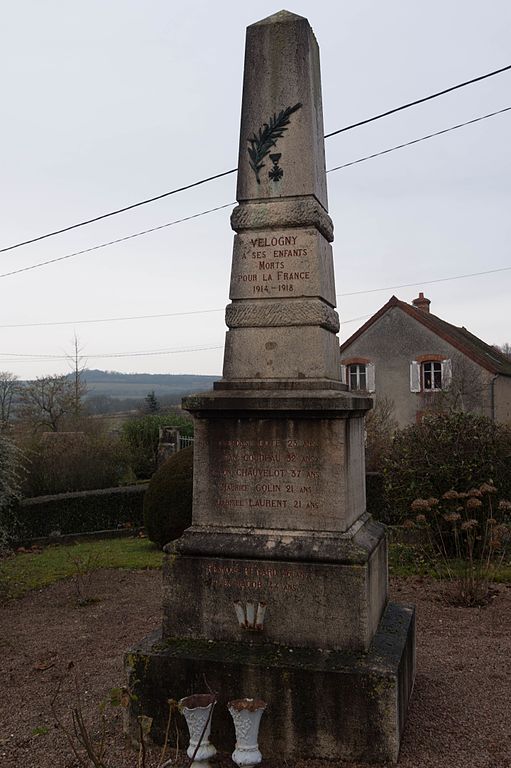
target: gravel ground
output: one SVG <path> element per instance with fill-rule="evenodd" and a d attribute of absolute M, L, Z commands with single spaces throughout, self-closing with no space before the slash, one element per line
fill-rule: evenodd
<path fill-rule="evenodd" d="M 97 571 L 89 588 L 97 602 L 78 608 L 72 583 L 63 581 L 0 608 L 0 691 L 0 765 L 4 768 L 77 768 L 80 764 L 73 755 L 51 712 L 51 701 L 70 662 L 75 664 L 62 686 L 56 707 L 66 723 L 69 710 L 76 700 L 69 677 L 75 671 L 79 673 L 84 715 L 92 721 L 97 717 L 99 703 L 113 686 L 123 684 L 122 663 L 124 649 L 160 625 L 161 574 L 157 572 Z M 456 608 L 443 602 L 438 584 L 422 579 L 393 581 L 393 599 L 416 603 L 418 618 L 417 635 L 418 675 L 399 762 L 400 768 L 511 768 L 511 585 L 498 585 L 490 605 L 481 609 Z M 136 768 L 137 755 L 125 746 L 121 732 L 121 716 L 118 710 L 108 715 L 109 764 L 114 768 Z M 348 764 L 296 761 L 292 768 L 316 768 Z M 264 763 L 269 766 L 283 766 L 282 761 Z M 232 765 L 228 759 L 221 758 L 220 766 Z M 155 751 L 148 756 L 148 766 L 154 758 Z M 361 763 L 351 768 L 367 768 Z"/>

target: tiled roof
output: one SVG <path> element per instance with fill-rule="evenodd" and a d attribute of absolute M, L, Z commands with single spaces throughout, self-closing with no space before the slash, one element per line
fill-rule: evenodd
<path fill-rule="evenodd" d="M 429 329 L 485 369 L 493 373 L 511 376 L 511 361 L 500 352 L 471 333 L 465 327 L 457 327 L 426 311 L 419 309 L 400 300 L 393 295 L 390 300 L 379 310 L 346 341 L 340 346 L 341 354 L 358 338 L 390 309 L 397 307 Z"/>

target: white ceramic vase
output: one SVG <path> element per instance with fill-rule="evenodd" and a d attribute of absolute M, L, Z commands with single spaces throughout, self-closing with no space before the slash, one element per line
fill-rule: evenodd
<path fill-rule="evenodd" d="M 186 720 L 190 737 L 187 753 L 188 757 L 194 760 L 189 768 L 209 768 L 209 759 L 216 754 L 216 749 L 209 741 L 213 708 L 216 702 L 215 696 L 210 694 L 196 694 L 179 700 L 179 708 Z"/>
<path fill-rule="evenodd" d="M 245 698 L 228 702 L 228 708 L 234 723 L 236 735 L 236 743 L 232 758 L 239 767 L 247 768 L 257 765 L 263 760 L 258 747 L 258 734 L 261 717 L 266 707 L 266 703 L 262 700 Z"/>

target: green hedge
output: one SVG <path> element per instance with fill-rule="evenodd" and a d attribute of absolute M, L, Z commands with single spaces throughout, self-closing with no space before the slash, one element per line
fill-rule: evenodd
<path fill-rule="evenodd" d="M 388 508 L 388 504 L 385 492 L 385 479 L 383 473 L 377 472 L 366 472 L 366 509 L 375 519 L 383 523 L 388 524 L 391 519 Z"/>
<path fill-rule="evenodd" d="M 130 524 L 134 527 L 141 527 L 143 523 L 143 500 L 147 485 L 138 485 L 37 497 L 22 500 L 17 511 L 18 523 L 17 540 L 23 540 L 48 536 L 58 531 L 61 535 L 82 533 L 120 528 Z"/>

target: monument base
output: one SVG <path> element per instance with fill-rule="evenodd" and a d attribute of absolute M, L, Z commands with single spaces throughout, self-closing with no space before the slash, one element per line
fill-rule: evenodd
<path fill-rule="evenodd" d="M 261 724 L 259 743 L 265 759 L 280 765 L 285 759 L 308 758 L 379 762 L 396 762 L 415 677 L 415 612 L 413 607 L 389 603 L 384 613 L 368 653 L 352 653 L 273 645 L 173 639 L 162 641 L 160 632 L 148 637 L 126 654 L 125 661 L 132 698 L 129 714 L 130 727 L 135 732 L 136 717 L 142 713 L 153 718 L 152 737 L 158 744 L 164 740 L 169 698 L 177 699 L 195 693 L 214 691 L 219 699 L 213 716 L 211 740 L 220 751 L 232 752 L 234 745 L 234 729 L 226 707 L 228 700 L 244 697 L 262 697 L 269 704 Z M 180 744 L 187 743 L 184 722 Z"/>

